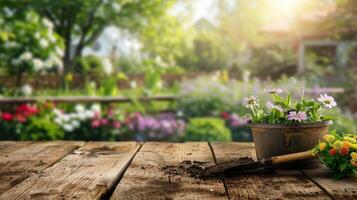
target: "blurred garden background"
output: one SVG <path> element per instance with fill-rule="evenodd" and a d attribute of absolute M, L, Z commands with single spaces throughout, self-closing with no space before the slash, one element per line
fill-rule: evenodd
<path fill-rule="evenodd" d="M 353 0 L 116 0 L 23 0 L 19 1 L 0 1 L 0 140 L 154 140 L 177 141 L 195 140 L 252 141 L 250 130 L 247 126 L 246 110 L 241 105 L 241 99 L 251 94 L 262 95 L 267 88 L 282 88 L 289 91 L 289 80 L 293 76 L 299 85 L 304 87 L 306 95 L 315 98 L 326 93 L 335 97 L 339 106 L 328 113 L 335 120 L 331 128 L 339 132 L 352 133 L 357 131 L 357 9 L 357 1 Z M 270 100 L 262 98 L 263 103 Z"/>

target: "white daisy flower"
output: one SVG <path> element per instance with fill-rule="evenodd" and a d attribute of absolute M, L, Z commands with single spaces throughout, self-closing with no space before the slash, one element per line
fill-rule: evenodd
<path fill-rule="evenodd" d="M 323 94 L 325 95 L 320 95 L 320 98 L 319 96 L 318 101 L 322 103 L 326 108 L 332 108 L 336 106 L 337 106 L 337 104 L 332 96 L 328 96 L 327 94 Z"/>
<path fill-rule="evenodd" d="M 274 104 L 270 102 L 267 102 L 267 107 L 270 109 L 275 109 L 281 112 L 283 112 L 283 108 L 281 106 Z"/>
<path fill-rule="evenodd" d="M 255 97 L 256 96 L 251 96 L 249 97 L 244 97 L 243 101 L 242 102 L 243 106 L 247 108 L 250 108 L 254 106 L 258 106 L 259 101 L 260 100 Z"/>

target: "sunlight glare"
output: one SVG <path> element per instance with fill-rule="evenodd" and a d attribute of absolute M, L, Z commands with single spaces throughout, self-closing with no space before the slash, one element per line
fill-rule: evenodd
<path fill-rule="evenodd" d="M 272 5 L 274 12 L 281 13 L 287 15 L 292 14 L 298 5 L 303 0 L 272 0 Z"/>

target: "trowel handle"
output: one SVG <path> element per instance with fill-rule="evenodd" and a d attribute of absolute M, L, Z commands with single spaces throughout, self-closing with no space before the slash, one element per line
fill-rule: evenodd
<path fill-rule="evenodd" d="M 284 155 L 279 156 L 271 157 L 271 160 L 272 164 L 276 164 L 285 163 L 293 161 L 301 160 L 306 159 L 313 158 L 315 157 L 314 153 L 310 150 L 308 151 L 302 152 L 290 154 Z"/>

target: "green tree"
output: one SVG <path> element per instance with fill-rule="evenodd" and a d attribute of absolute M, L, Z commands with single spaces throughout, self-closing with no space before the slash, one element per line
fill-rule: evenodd
<path fill-rule="evenodd" d="M 0 9 L 0 66 L 6 70 L 9 75 L 16 75 L 16 85 L 21 86 L 21 80 L 23 73 L 32 74 L 36 72 L 41 73 L 52 71 L 62 67 L 62 63 L 60 58 L 63 54 L 62 43 L 60 36 L 53 32 L 52 26 L 49 21 L 42 19 L 35 13 L 31 11 L 26 12 L 16 13 L 7 8 Z"/>
<path fill-rule="evenodd" d="M 192 28 L 184 28 L 185 20 L 180 20 L 178 17 L 167 14 L 157 19 L 152 23 L 140 31 L 140 40 L 143 44 L 143 51 L 147 52 L 152 59 L 161 58 L 164 63 L 172 66 L 176 61 L 178 57 L 182 57 L 185 51 L 189 48 L 192 43 L 193 36 L 193 32 Z"/>
<path fill-rule="evenodd" d="M 161 16 L 174 2 L 173 0 L 100 0 L 26 0 L 22 1 L 8 1 L 1 4 L 2 7 L 8 7 L 15 10 L 15 12 L 21 12 L 27 9 L 33 9 L 42 16 L 51 21 L 55 30 L 64 40 L 65 49 L 63 58 L 64 70 L 65 73 L 72 71 L 72 64 L 75 58 L 81 55 L 84 48 L 94 42 L 107 26 L 112 25 L 133 31 L 137 31 L 151 23 L 155 19 Z"/>

